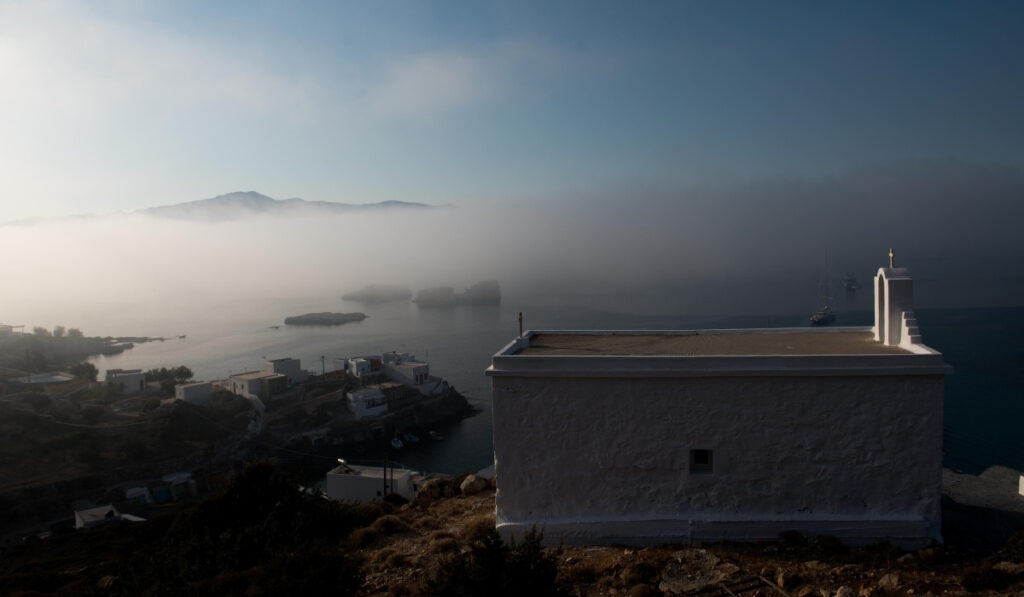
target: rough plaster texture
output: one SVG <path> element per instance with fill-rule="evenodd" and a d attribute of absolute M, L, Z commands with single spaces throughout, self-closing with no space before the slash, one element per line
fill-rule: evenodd
<path fill-rule="evenodd" d="M 832 534 L 854 542 L 887 539 L 910 546 L 939 538 L 940 518 L 943 375 L 820 375 L 685 377 L 613 377 L 536 377 L 522 371 L 493 372 L 494 453 L 498 475 L 497 516 L 499 530 L 511 535 L 537 525 L 545 528 L 547 541 L 573 543 L 685 541 L 724 539 L 771 539 L 783 530 L 796 529 L 811 535 Z M 689 473 L 690 449 L 713 449 L 714 469 L 711 473 Z"/>

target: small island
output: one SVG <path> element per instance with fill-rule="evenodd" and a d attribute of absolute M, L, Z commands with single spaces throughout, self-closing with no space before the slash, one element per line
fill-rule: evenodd
<path fill-rule="evenodd" d="M 366 303 L 378 303 L 394 301 L 407 301 L 412 297 L 412 293 L 408 286 L 400 285 L 369 285 L 360 290 L 342 295 L 341 299 Z"/>
<path fill-rule="evenodd" d="M 352 322 L 361 321 L 367 317 L 364 313 L 359 312 L 347 313 L 340 313 L 323 312 L 319 313 L 311 313 L 295 316 L 286 317 L 284 320 L 285 325 L 314 325 L 329 326 L 340 325 Z"/>
<path fill-rule="evenodd" d="M 462 292 L 457 292 L 451 287 L 446 286 L 426 289 L 419 292 L 413 302 L 422 307 L 451 307 L 459 305 L 483 305 L 500 304 L 501 300 L 500 286 L 497 281 L 491 280 L 475 284 Z"/>

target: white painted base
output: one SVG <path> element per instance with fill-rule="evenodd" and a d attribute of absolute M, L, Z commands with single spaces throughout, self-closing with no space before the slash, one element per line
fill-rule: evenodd
<path fill-rule="evenodd" d="M 886 541 L 903 549 L 917 549 L 928 545 L 933 541 L 941 542 L 940 530 L 924 520 L 807 520 L 757 521 L 634 520 L 617 521 L 559 522 L 535 526 L 543 533 L 543 543 L 548 546 L 568 545 L 626 545 L 643 546 L 665 544 L 683 544 L 699 542 L 740 541 L 777 541 L 785 531 L 797 531 L 808 538 L 825 535 L 835 537 L 847 544 L 856 546 Z M 521 540 L 524 534 L 534 528 L 534 524 L 499 522 L 496 528 L 505 541 Z"/>

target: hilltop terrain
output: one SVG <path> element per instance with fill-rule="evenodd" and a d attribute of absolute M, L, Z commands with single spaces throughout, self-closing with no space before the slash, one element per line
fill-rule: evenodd
<path fill-rule="evenodd" d="M 258 595 L 288 594 L 565 596 L 594 595 L 834 596 L 1003 594 L 1024 591 L 1024 537 L 1018 535 L 1001 550 L 969 550 L 955 546 L 933 546 L 905 553 L 885 544 L 851 550 L 829 537 L 805 538 L 793 532 L 772 543 L 749 544 L 666 545 L 644 548 L 617 547 L 540 547 L 540 532 L 508 545 L 494 531 L 494 492 L 486 482 L 468 478 L 433 478 L 410 504 L 395 496 L 375 503 L 352 505 L 327 500 L 303 491 L 277 467 L 261 462 L 250 466 L 210 497 L 144 523 L 115 522 L 82 531 L 68 532 L 0 551 L 0 593 L 132 595 L 145 594 L 195 594 Z"/>

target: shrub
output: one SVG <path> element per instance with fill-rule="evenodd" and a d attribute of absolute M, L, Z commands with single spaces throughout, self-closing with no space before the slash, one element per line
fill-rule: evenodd
<path fill-rule="evenodd" d="M 155 547 L 137 550 L 126 564 L 119 583 L 124 594 L 212 594 L 235 593 L 258 594 L 349 594 L 357 590 L 360 582 L 357 563 L 337 547 L 356 525 L 359 518 L 353 507 L 302 493 L 294 479 L 269 463 L 258 463 L 248 466 L 220 491 L 192 507 L 142 525 L 128 525 L 135 531 L 153 535 L 141 543 Z"/>
<path fill-rule="evenodd" d="M 435 554 L 444 553 L 452 553 L 459 550 L 459 544 L 451 535 L 446 537 L 439 537 L 432 539 L 428 545 L 428 551 Z"/>
<path fill-rule="evenodd" d="M 370 527 L 358 529 L 350 533 L 349 542 L 356 548 L 363 548 L 372 545 L 380 536 L 376 530 Z"/>
<path fill-rule="evenodd" d="M 814 537 L 810 541 L 810 545 L 818 554 L 831 556 L 840 555 L 849 553 L 849 547 L 836 537 L 829 535 L 822 535 Z"/>
<path fill-rule="evenodd" d="M 965 569 L 962 580 L 963 588 L 969 591 L 998 590 L 1006 588 L 1010 582 L 1010 577 L 1000 570 L 994 569 L 990 563 L 985 563 L 977 566 Z"/>
<path fill-rule="evenodd" d="M 494 515 L 484 515 L 472 519 L 463 527 L 460 533 L 460 538 L 467 543 L 483 541 L 489 534 L 495 530 L 495 519 Z"/>
<path fill-rule="evenodd" d="M 468 595 L 483 595 L 510 596 L 529 595 L 533 597 L 553 596 L 559 593 L 556 583 L 557 567 L 555 560 L 544 553 L 541 544 L 543 534 L 535 529 L 526 534 L 521 543 L 513 541 L 510 546 L 504 543 L 492 526 L 472 544 L 468 552 L 453 555 L 442 559 L 429 576 L 425 588 L 428 595 L 445 596 Z"/>
<path fill-rule="evenodd" d="M 393 493 L 385 495 L 382 501 L 393 506 L 398 507 L 402 506 L 410 502 L 409 500 L 399 494 Z"/>
<path fill-rule="evenodd" d="M 1024 530 L 1019 530 L 1014 533 L 1007 541 L 1002 551 L 1003 557 L 1012 562 L 1024 562 Z"/>
<path fill-rule="evenodd" d="M 392 534 L 408 532 L 412 529 L 406 521 L 394 515 L 386 515 L 379 518 L 372 524 L 371 528 L 381 534 Z"/>
<path fill-rule="evenodd" d="M 396 568 L 404 566 L 408 564 L 408 558 L 405 553 L 396 552 L 389 555 L 384 561 L 385 568 Z"/>
<path fill-rule="evenodd" d="M 441 529 L 441 524 L 439 520 L 435 518 L 427 516 L 423 516 L 414 520 L 412 526 L 417 530 L 423 531 Z"/>

